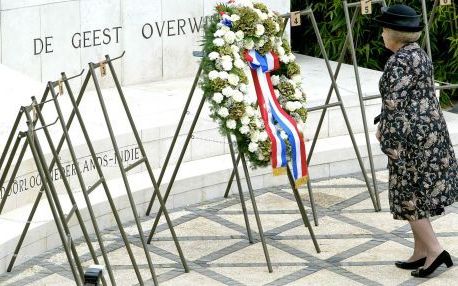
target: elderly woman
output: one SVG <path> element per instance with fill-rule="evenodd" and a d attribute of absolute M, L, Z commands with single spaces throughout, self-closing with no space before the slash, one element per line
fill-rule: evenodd
<path fill-rule="evenodd" d="M 420 16 L 409 6 L 399 4 L 382 8 L 382 14 L 376 20 L 383 28 L 382 36 L 386 47 L 394 53 L 387 61 L 379 86 L 382 97 L 382 110 L 376 138 L 380 141 L 382 151 L 388 156 L 389 180 L 389 203 L 394 219 L 407 220 L 410 224 L 414 237 L 414 250 L 412 256 L 406 261 L 396 261 L 395 266 L 405 269 L 413 269 L 412 276 L 425 277 L 431 274 L 444 262 L 448 268 L 453 265 L 450 255 L 442 247 L 436 237 L 429 219 L 443 213 L 445 207 L 455 203 L 458 191 L 458 167 L 444 118 L 434 91 L 432 62 L 416 42 L 419 38 L 423 27 L 420 21 Z"/>

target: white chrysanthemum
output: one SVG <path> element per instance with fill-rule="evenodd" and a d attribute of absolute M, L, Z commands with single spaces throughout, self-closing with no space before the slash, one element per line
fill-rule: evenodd
<path fill-rule="evenodd" d="M 222 68 L 226 71 L 228 71 L 232 70 L 233 66 L 232 60 L 230 61 L 225 60 L 227 61 L 222 61 L 221 64 Z"/>
<path fill-rule="evenodd" d="M 250 50 L 254 48 L 254 41 L 251 39 L 245 39 L 244 44 L 245 49 Z"/>
<path fill-rule="evenodd" d="M 265 29 L 263 25 L 259 24 L 256 25 L 255 33 L 257 36 L 261 36 L 265 33 Z"/>
<path fill-rule="evenodd" d="M 224 80 L 227 80 L 228 78 L 228 73 L 226 71 L 223 71 L 219 72 L 219 77 Z"/>
<path fill-rule="evenodd" d="M 277 51 L 279 57 L 280 55 L 280 57 L 285 55 L 285 51 L 283 47 L 279 46 L 278 48 L 277 46 Z"/>
<path fill-rule="evenodd" d="M 236 102 L 242 102 L 244 99 L 244 94 L 237 90 L 236 89 L 233 93 L 232 99 Z"/>
<path fill-rule="evenodd" d="M 212 96 L 213 101 L 214 101 L 219 104 L 220 103 L 221 103 L 224 97 L 223 96 L 221 93 L 214 93 L 213 98 Z"/>
<path fill-rule="evenodd" d="M 289 56 L 285 55 L 281 56 L 280 57 L 280 61 L 286 64 L 290 62 L 290 60 Z"/>
<path fill-rule="evenodd" d="M 240 52 L 240 48 L 239 47 L 235 45 L 231 45 L 231 47 L 230 47 L 232 52 L 235 53 L 239 53 Z"/>
<path fill-rule="evenodd" d="M 290 101 L 288 101 L 285 106 L 286 109 L 290 111 L 295 111 L 297 108 L 296 102 Z"/>
<path fill-rule="evenodd" d="M 226 123 L 226 127 L 230 129 L 235 129 L 236 127 L 236 121 L 232 119 L 228 120 Z"/>
<path fill-rule="evenodd" d="M 208 76 L 210 80 L 214 80 L 219 77 L 219 72 L 215 70 L 213 70 L 209 72 Z"/>
<path fill-rule="evenodd" d="M 250 130 L 250 129 L 247 125 L 244 125 L 240 128 L 239 129 L 240 133 L 244 134 L 248 134 Z"/>
<path fill-rule="evenodd" d="M 223 37 L 226 43 L 230 44 L 234 43 L 234 42 L 236 38 L 235 33 L 231 31 L 230 31 L 226 33 Z"/>
<path fill-rule="evenodd" d="M 257 128 L 259 128 L 263 127 L 263 122 L 258 118 L 257 117 L 254 121 L 255 124 Z"/>
<path fill-rule="evenodd" d="M 229 112 L 227 108 L 225 107 L 221 107 L 218 111 L 218 115 L 224 118 L 227 118 L 225 117 L 229 116 Z"/>
<path fill-rule="evenodd" d="M 236 59 L 234 62 L 234 66 L 240 69 L 243 69 L 245 66 L 245 62 L 239 58 L 240 59 Z"/>
<path fill-rule="evenodd" d="M 250 138 L 251 141 L 254 142 L 258 142 L 259 140 L 259 138 L 260 132 L 256 130 L 252 132 Z"/>
<path fill-rule="evenodd" d="M 232 14 L 230 17 L 231 21 L 234 22 L 239 21 L 240 20 L 240 16 L 236 14 Z"/>
<path fill-rule="evenodd" d="M 209 55 L 209 59 L 213 61 L 219 58 L 220 56 L 221 55 L 217 52 L 211 52 Z"/>
<path fill-rule="evenodd" d="M 222 89 L 222 94 L 227 97 L 230 97 L 232 94 L 233 89 L 230 87 L 226 87 Z"/>
<path fill-rule="evenodd" d="M 234 85 L 232 86 L 237 86 L 240 80 L 238 76 L 234 74 L 229 74 L 228 76 L 228 80 L 229 84 Z"/>
<path fill-rule="evenodd" d="M 253 142 L 251 142 L 248 147 L 248 150 L 253 153 L 257 151 L 258 149 L 258 144 Z"/>
<path fill-rule="evenodd" d="M 296 74 L 291 77 L 292 81 L 296 84 L 301 84 L 302 82 L 302 78 L 300 74 Z"/>
<path fill-rule="evenodd" d="M 273 86 L 277 86 L 280 82 L 280 77 L 277 75 L 273 75 L 271 78 L 272 84 Z"/>
<path fill-rule="evenodd" d="M 250 117 L 246 115 L 241 118 L 241 123 L 245 125 L 248 125 L 250 122 Z"/>
<path fill-rule="evenodd" d="M 299 101 L 296 101 L 295 106 L 296 104 L 296 110 L 301 109 L 303 107 L 303 103 Z"/>
<path fill-rule="evenodd" d="M 244 38 L 244 32 L 240 30 L 235 33 L 236 37 L 236 40 L 239 41 L 243 40 Z"/>
<path fill-rule="evenodd" d="M 214 33 L 214 37 L 216 38 L 220 38 L 223 37 L 226 32 L 225 30 L 219 29 Z"/>
<path fill-rule="evenodd" d="M 249 117 L 253 117 L 255 114 L 255 110 L 254 108 L 250 106 L 246 106 L 245 111 L 246 115 Z"/>
<path fill-rule="evenodd" d="M 268 135 L 266 131 L 261 131 L 259 135 L 259 141 L 263 142 L 267 140 L 268 139 Z"/>
<path fill-rule="evenodd" d="M 221 38 L 216 38 L 213 40 L 213 44 L 218 47 L 220 47 L 224 45 L 225 43 L 225 41 Z"/>

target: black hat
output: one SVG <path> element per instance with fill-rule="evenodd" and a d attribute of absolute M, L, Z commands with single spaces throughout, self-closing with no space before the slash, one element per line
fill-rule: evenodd
<path fill-rule="evenodd" d="M 414 9 L 406 5 L 402 4 L 397 4 L 387 7 L 382 7 L 381 10 L 382 14 L 374 19 L 380 26 L 388 28 L 399 31 L 413 32 L 417 32 L 423 30 L 423 25 L 420 19 L 422 15 L 418 15 Z"/>

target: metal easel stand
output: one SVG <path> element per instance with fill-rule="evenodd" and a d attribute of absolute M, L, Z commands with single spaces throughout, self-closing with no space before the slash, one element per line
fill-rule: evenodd
<path fill-rule="evenodd" d="M 123 92 L 112 63 L 115 60 L 121 58 L 124 54 L 113 60 L 107 55 L 105 57 L 105 61 L 96 64 L 92 63 L 89 64 L 89 70 L 94 83 L 104 118 L 107 126 L 118 163 L 119 168 L 124 182 L 128 197 L 140 237 L 141 242 L 144 249 L 153 278 L 156 284 L 158 283 L 154 273 L 153 266 L 150 255 L 143 232 L 134 200 L 132 194 L 127 176 L 127 172 L 144 163 L 145 163 L 157 197 L 166 219 L 185 271 L 189 272 L 188 267 L 179 243 L 170 218 L 163 199 L 161 195 L 150 164 L 136 127 L 124 96 Z M 124 167 L 117 143 L 103 97 L 95 70 L 106 64 L 108 64 L 110 71 L 115 83 L 118 93 L 120 97 L 138 146 L 142 155 L 141 159 L 129 166 Z"/>
<path fill-rule="evenodd" d="M 42 183 L 45 192 L 59 235 L 67 257 L 68 262 L 77 285 L 82 285 L 82 279 L 84 275 L 79 257 L 77 252 L 68 227 L 67 219 L 71 217 L 71 212 L 66 218 L 64 214 L 58 198 L 57 192 L 53 184 L 52 179 L 47 171 L 47 164 L 39 142 L 31 115 L 29 113 L 34 109 L 33 105 L 26 107 L 24 107 L 27 118 L 28 132 L 19 132 L 19 136 L 25 137 L 32 152 L 34 160 L 38 170 Z"/>
<path fill-rule="evenodd" d="M 35 98 L 32 97 L 33 102 L 32 106 L 35 114 L 38 117 L 30 123 L 35 126 L 37 119 L 39 119 L 42 127 L 40 129 L 44 130 L 48 143 L 52 151 L 53 157 L 51 165 L 48 170 L 48 174 L 53 168 L 56 162 L 66 190 L 73 207 L 65 219 L 67 224 L 75 213 L 76 215 L 84 237 L 92 258 L 96 264 L 100 264 L 98 260 L 90 239 L 83 219 L 75 201 L 71 188 L 65 175 L 64 169 L 58 158 L 58 155 L 51 138 L 48 130 L 48 126 L 54 125 L 58 119 L 54 123 L 47 125 L 42 116 L 41 111 L 43 104 L 54 100 L 44 101 L 51 89 L 53 93 L 53 89 L 59 82 L 50 82 L 47 86 L 42 103 L 38 104 Z M 15 249 L 13 256 L 7 269 L 9 273 L 12 269 L 32 220 L 41 198 L 44 186 L 42 186 L 38 194 L 18 243 Z M 110 265 L 104 251 L 102 240 L 98 236 L 99 245 L 105 260 L 107 270 L 110 276 L 113 285 L 116 285 L 111 269 Z M 14 181 L 18 168 L 21 164 L 24 153 L 28 145 L 28 141 L 26 141 L 24 147 L 10 181 Z M 77 265 L 80 273 L 83 273 L 81 266 L 77 259 Z M 18 124 L 15 124 L 11 134 L 15 134 Z M 10 158 L 14 157 L 17 148 L 13 148 L 13 152 Z M 102 284 L 107 285 L 104 277 L 102 277 Z M 2 201 L 2 208 L 6 200 L 6 195 Z M 87 201 L 88 208 L 92 209 L 89 201 Z M 22 108 L 20 114 L 22 115 L 26 109 Z M 97 231 L 98 229 L 96 223 L 93 225 Z M 4 175 L 9 171 L 7 169 Z M 59 149 L 63 146 L 60 144 Z M 22 136 L 18 136 L 19 140 Z M 51 190 L 54 188 L 51 185 Z M 11 165 L 9 161 L 8 166 Z M 17 120 L 16 123 L 20 123 Z M 93 217 L 91 214 L 91 220 Z"/>
<path fill-rule="evenodd" d="M 346 20 L 347 31 L 347 35 L 350 46 L 350 51 L 352 59 L 356 81 L 359 100 L 366 142 L 371 171 L 372 178 L 376 200 L 376 211 L 380 211 L 381 208 L 375 170 L 369 134 L 367 122 L 365 107 L 364 103 L 365 101 L 362 91 L 361 84 L 357 62 L 353 36 L 353 28 L 350 22 L 349 9 L 351 7 L 360 7 L 361 2 L 349 3 L 345 0 L 343 2 L 344 11 Z M 382 4 L 383 6 L 387 6 L 384 0 L 375 0 L 371 3 L 378 4 Z M 358 9 L 355 12 L 356 15 L 358 13 Z"/>

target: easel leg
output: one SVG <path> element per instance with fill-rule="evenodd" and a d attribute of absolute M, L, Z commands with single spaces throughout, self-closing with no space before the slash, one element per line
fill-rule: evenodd
<path fill-rule="evenodd" d="M 247 231 L 248 238 L 250 243 L 253 243 L 253 241 L 247 210 L 243 193 L 243 189 L 242 189 L 240 176 L 238 170 L 238 162 L 241 158 L 241 154 L 239 154 L 236 160 L 235 155 L 233 143 L 231 138 L 229 134 L 227 137 L 228 139 L 228 143 L 230 150 L 231 157 L 233 165 L 233 172 L 235 173 L 237 185 L 239 193 L 244 218 Z"/>
<path fill-rule="evenodd" d="M 198 70 L 195 76 L 194 81 L 186 102 L 176 130 L 174 135 L 163 165 L 157 182 L 158 186 L 160 187 L 167 167 L 177 140 L 181 129 L 188 111 L 190 104 L 199 81 L 200 76 L 202 72 L 203 66 L 201 61 L 201 63 Z M 156 194 L 154 191 L 147 209 L 146 215 L 149 216 L 155 199 Z"/>
<path fill-rule="evenodd" d="M 317 253 L 320 253 L 321 251 L 318 244 L 311 225 L 308 218 L 306 211 L 299 193 L 295 185 L 294 179 L 291 172 L 289 165 L 287 167 L 287 173 L 289 181 L 295 197 L 297 203 L 299 208 L 304 225 L 308 228 L 310 234 L 315 247 Z"/>
<path fill-rule="evenodd" d="M 240 156 L 237 156 L 236 161 L 234 165 L 234 167 L 232 171 L 229 179 L 228 182 L 224 196 L 224 198 L 228 198 L 230 190 L 232 186 L 232 183 L 234 179 L 235 175 L 235 169 L 237 165 L 238 167 L 240 160 Z M 232 157 L 232 154 L 231 155 Z"/>
<path fill-rule="evenodd" d="M 0 188 L 2 188 L 7 176 L 8 172 L 18 148 L 21 140 L 21 136 L 18 136 L 13 146 L 12 151 L 9 158 L 8 159 L 5 169 L 4 168 L 2 176 L 0 179 Z M 9 183 L 8 186 L 11 185 L 14 180 L 20 164 L 21 164 L 22 160 L 22 158 L 25 152 L 25 148 L 24 147 L 21 151 L 21 152 L 16 165 L 14 169 Z M 11 188 L 7 187 L 3 195 L 2 199 L 0 203 L 0 213 L 2 213 L 5 204 L 8 197 L 8 196 L 10 189 Z"/>
<path fill-rule="evenodd" d="M 241 153 L 241 158 L 242 164 L 244 171 L 249 192 L 253 208 L 253 210 L 256 220 L 260 237 L 264 253 L 266 260 L 269 273 L 272 273 L 273 271 L 265 239 L 262 225 L 257 207 L 256 200 L 252 186 L 250 177 L 246 162 L 244 155 Z"/>

